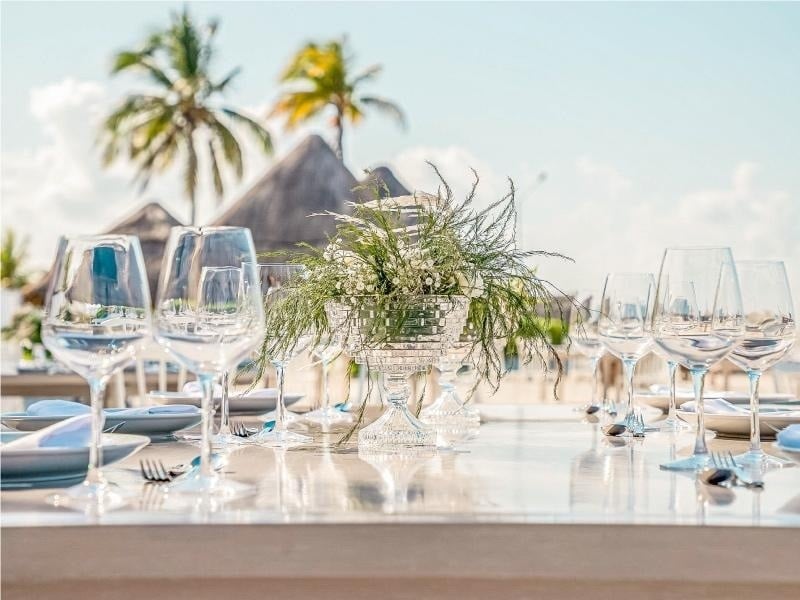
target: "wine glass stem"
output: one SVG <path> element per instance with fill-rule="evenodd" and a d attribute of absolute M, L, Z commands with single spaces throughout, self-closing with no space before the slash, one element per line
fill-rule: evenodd
<path fill-rule="evenodd" d="M 407 408 L 408 398 L 410 391 L 408 377 L 402 373 L 386 373 L 384 376 L 384 386 L 386 393 L 388 402 L 394 407 L 402 410 Z"/>
<path fill-rule="evenodd" d="M 284 398 L 285 364 L 282 362 L 276 362 L 274 366 L 276 371 L 277 384 L 279 393 L 276 409 L 275 424 L 274 431 L 281 432 L 286 430 L 285 419 L 286 421 Z"/>
<path fill-rule="evenodd" d="M 90 394 L 91 418 L 91 440 L 89 450 L 89 461 L 86 482 L 90 484 L 102 485 L 105 481 L 101 471 L 102 463 L 102 434 L 105 420 L 105 416 L 103 407 L 106 383 L 106 378 L 101 377 L 89 380 Z"/>
<path fill-rule="evenodd" d="M 762 454 L 760 435 L 759 402 L 759 384 L 761 375 L 760 371 L 753 370 L 748 372 L 750 392 L 751 424 L 750 449 L 750 453 L 758 454 Z"/>
<path fill-rule="evenodd" d="M 597 395 L 598 381 L 597 382 L 599 368 L 598 368 L 600 357 L 591 358 L 592 381 L 591 400 L 591 406 L 596 406 L 597 399 Z"/>
<path fill-rule="evenodd" d="M 626 403 L 626 412 L 625 423 L 633 423 L 634 419 L 634 410 L 633 399 L 634 391 L 633 384 L 635 367 L 637 361 L 634 359 L 623 359 L 623 365 L 626 382 L 626 390 L 627 394 Z"/>
<path fill-rule="evenodd" d="M 219 434 L 230 435 L 229 416 L 229 371 L 225 370 L 222 374 L 221 383 L 222 390 L 220 423 Z"/>
<path fill-rule="evenodd" d="M 667 421 L 670 423 L 674 423 L 677 419 L 676 412 L 676 381 L 677 363 L 671 361 L 667 361 L 669 385 L 669 405 Z"/>
<path fill-rule="evenodd" d="M 329 376 L 330 362 L 326 360 L 322 360 L 322 406 L 323 410 L 327 412 L 330 405 L 329 388 Z"/>
<path fill-rule="evenodd" d="M 695 408 L 697 416 L 697 424 L 696 437 L 694 451 L 694 455 L 701 455 L 708 454 L 708 450 L 705 438 L 704 411 L 704 400 L 703 396 L 704 390 L 704 380 L 707 369 L 692 369 L 692 375 L 695 404 Z"/>
<path fill-rule="evenodd" d="M 200 382 L 202 390 L 201 410 L 202 416 L 200 454 L 200 476 L 204 478 L 212 478 L 214 475 L 211 463 L 211 454 L 212 450 L 211 445 L 213 419 L 212 416 L 213 409 L 214 377 L 212 374 L 200 374 L 198 378 Z"/>

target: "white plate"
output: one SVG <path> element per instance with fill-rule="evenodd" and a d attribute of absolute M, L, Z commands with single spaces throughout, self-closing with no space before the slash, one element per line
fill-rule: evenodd
<path fill-rule="evenodd" d="M 637 392 L 635 397 L 640 403 L 657 408 L 666 413 L 669 407 L 669 394 L 649 391 L 645 392 Z M 786 393 L 766 393 L 760 395 L 760 401 L 764 403 L 779 405 L 790 407 L 796 406 L 800 409 L 800 400 L 795 395 Z M 735 391 L 705 392 L 704 398 L 721 398 L 733 404 L 740 405 L 749 404 L 749 394 Z M 686 402 L 694 400 L 693 392 L 678 391 L 676 395 L 676 405 L 679 409 Z"/>
<path fill-rule="evenodd" d="M 279 390 L 270 388 L 268 394 L 261 393 L 247 396 L 232 395 L 229 400 L 231 414 L 246 415 L 255 415 L 275 410 Z M 189 395 L 183 392 L 152 392 L 147 395 L 155 403 L 168 405 L 177 404 L 188 404 L 200 407 L 200 398 L 194 395 Z M 297 394 L 285 393 L 284 400 L 287 407 L 297 402 L 303 398 L 304 394 Z M 220 399 L 215 397 L 215 408 L 219 408 Z"/>
<path fill-rule="evenodd" d="M 721 414 L 705 413 L 705 426 L 724 437 L 749 438 L 750 432 L 750 415 L 748 411 L 740 414 Z M 770 426 L 778 429 L 782 429 L 792 424 L 800 423 L 800 410 L 788 410 L 784 407 L 772 405 L 774 406 L 761 406 L 759 411 L 761 427 L 760 428 L 762 439 L 775 439 L 776 432 Z M 696 413 L 682 410 L 677 410 L 678 417 L 692 425 L 696 425 Z"/>
<path fill-rule="evenodd" d="M 27 448 L 2 447 L 0 454 L 0 475 L 3 488 L 32 487 L 44 484 L 63 485 L 73 480 L 80 480 L 86 475 L 89 458 L 89 447 L 61 447 Z M 103 434 L 103 465 L 111 464 L 124 459 L 138 451 L 150 442 L 149 437 L 127 434 Z M 16 432 L 10 433 L 0 433 L 0 442 L 7 442 L 29 434 Z"/>
<path fill-rule="evenodd" d="M 145 435 L 156 441 L 163 441 L 173 439 L 174 432 L 197 425 L 202 419 L 201 414 L 153 414 L 117 417 L 113 414 L 121 409 L 106 409 L 105 429 L 115 428 L 114 433 Z M 8 413 L 0 416 L 0 422 L 8 427 L 25 432 L 35 431 L 69 418 L 69 416 L 32 416 L 25 413 Z"/>

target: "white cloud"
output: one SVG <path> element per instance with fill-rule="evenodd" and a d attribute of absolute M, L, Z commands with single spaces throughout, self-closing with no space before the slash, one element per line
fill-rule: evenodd
<path fill-rule="evenodd" d="M 102 169 L 97 142 L 98 125 L 118 99 L 110 97 L 106 87 L 98 82 L 67 78 L 62 81 L 31 89 L 29 106 L 44 139 L 40 145 L 2 154 L 0 165 L 2 184 L 2 225 L 31 236 L 30 255 L 36 267 L 45 268 L 51 263 L 58 236 L 100 232 L 107 228 L 147 200 L 156 199 L 180 219 L 186 219 L 189 211 L 183 195 L 180 166 L 153 179 L 144 194 L 132 182 L 134 169 L 129 163 L 118 161 L 108 169 Z M 262 173 L 269 162 L 248 135 L 241 135 L 245 164 L 245 180 L 238 183 L 227 178 L 226 200 L 234 199 Z M 207 180 L 201 179 L 198 199 L 200 220 L 207 220 L 218 210 Z M 263 107 L 255 107 L 250 116 L 264 117 Z M 201 155 L 201 173 L 206 172 Z"/>
<path fill-rule="evenodd" d="M 613 166 L 600 162 L 588 157 L 579 157 L 576 162 L 576 166 L 579 174 L 592 180 L 604 189 L 608 194 L 615 195 L 627 191 L 631 186 L 631 181 L 623 175 Z"/>
<path fill-rule="evenodd" d="M 539 186 L 538 170 L 523 165 L 516 177 L 521 218 L 520 245 L 525 248 L 558 251 L 575 259 L 574 265 L 555 259 L 540 259 L 540 273 L 564 289 L 599 288 L 606 273 L 613 271 L 657 271 L 663 248 L 672 245 L 730 245 L 738 258 L 774 257 L 785 259 L 797 296 L 800 289 L 800 202 L 786 191 L 772 188 L 762 179 L 760 166 L 750 160 L 732 166 L 729 185 L 689 191 L 674 197 L 658 197 L 611 164 L 587 157 L 579 157 L 569 166 L 554 165 L 543 184 Z M 485 201 L 497 198 L 506 190 L 506 181 L 487 161 L 458 146 L 408 148 L 389 163 L 396 175 L 417 189 L 436 190 L 437 181 L 424 160 L 435 161 L 458 194 L 464 193 L 470 183 L 469 166 L 477 168 L 483 180 L 481 198 Z"/>

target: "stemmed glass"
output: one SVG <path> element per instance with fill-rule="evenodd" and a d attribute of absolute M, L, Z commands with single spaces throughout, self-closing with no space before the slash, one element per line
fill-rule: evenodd
<path fill-rule="evenodd" d="M 634 392 L 633 382 L 635 367 L 639 360 L 650 351 L 652 342 L 648 326 L 651 314 L 655 286 L 652 273 L 612 273 L 607 276 L 602 295 L 600 313 L 597 327 L 600 340 L 607 350 L 622 361 L 626 383 L 626 413 L 623 421 L 627 428 L 625 435 L 631 435 L 636 425 L 633 400 Z"/>
<path fill-rule="evenodd" d="M 570 332 L 572 332 L 571 341 L 580 352 L 590 360 L 592 376 L 591 404 L 581 406 L 578 410 L 585 410 L 593 407 L 597 407 L 598 369 L 599 362 L 605 352 L 605 349 L 598 333 L 598 324 L 601 312 L 600 307 L 601 295 L 594 292 L 581 292 L 575 296 L 576 304 L 570 314 Z M 603 411 L 607 413 L 611 411 L 607 398 L 603 398 Z"/>
<path fill-rule="evenodd" d="M 687 368 L 692 375 L 697 416 L 696 440 L 692 457 L 661 464 L 662 468 L 674 470 L 693 470 L 705 468 L 710 462 L 705 436 L 703 391 L 705 375 L 711 366 L 715 365 L 729 355 L 744 333 L 741 297 L 736 269 L 730 248 L 701 248 L 669 248 L 665 250 L 660 269 L 652 322 L 652 331 L 655 342 L 663 355 Z"/>
<path fill-rule="evenodd" d="M 669 396 L 668 416 L 658 426 L 659 433 L 675 435 L 692 429 L 689 425 L 677 417 L 676 412 L 677 407 L 676 392 L 676 379 L 678 363 L 665 353 L 659 346 L 655 345 L 654 349 L 655 353 L 666 361 L 668 374 Z M 673 285 L 669 296 L 664 296 L 664 301 L 668 303 L 670 312 L 676 315 L 688 315 L 692 311 L 696 311 L 697 303 L 696 293 L 693 284 L 689 282 L 677 282 Z"/>
<path fill-rule="evenodd" d="M 771 468 L 785 466 L 789 461 L 768 455 L 761 449 L 759 414 L 759 381 L 763 371 L 772 367 L 785 357 L 794 344 L 795 336 L 795 323 L 792 299 L 784 263 L 780 261 L 736 261 L 736 267 L 741 288 L 745 322 L 744 336 L 734 348 L 728 359 L 748 375 L 750 386 L 751 429 L 750 448 L 747 452 L 736 457 L 737 462 L 748 467 Z"/>
<path fill-rule="evenodd" d="M 140 343 L 150 336 L 151 306 L 147 277 L 139 241 L 135 236 L 105 235 L 66 238 L 59 246 L 53 278 L 47 295 L 42 330 L 43 342 L 53 355 L 87 380 L 90 388 L 91 406 L 91 433 L 88 471 L 84 482 L 52 497 L 55 504 L 67 503 L 83 508 L 92 508 L 103 511 L 125 504 L 124 494 L 108 485 L 102 473 L 102 434 L 104 422 L 103 402 L 106 385 L 112 374 L 134 358 Z"/>
<path fill-rule="evenodd" d="M 319 408 L 304 415 L 305 419 L 322 424 L 349 423 L 353 421 L 353 415 L 342 411 L 331 405 L 330 399 L 329 376 L 330 367 L 333 362 L 342 352 L 342 346 L 332 336 L 325 336 L 314 346 L 312 353 L 320 360 L 322 367 L 322 402 Z"/>
<path fill-rule="evenodd" d="M 265 429 L 247 439 L 252 442 L 269 447 L 285 447 L 312 442 L 311 437 L 289 430 L 284 397 L 285 370 L 292 359 L 308 348 L 313 339 L 313 332 L 306 332 L 300 335 L 291 349 L 281 354 L 267 357 L 276 371 L 279 394 L 275 412 L 274 426 L 271 430 Z M 252 277 L 247 284 L 262 297 L 265 310 L 268 314 L 271 308 L 285 297 L 285 287 L 291 284 L 291 279 L 303 276 L 305 269 L 302 265 L 284 264 L 259 264 L 252 261 L 246 270 L 247 277 Z M 267 339 L 264 349 L 270 347 Z"/>
<path fill-rule="evenodd" d="M 263 335 L 264 317 L 260 294 L 243 284 L 248 275 L 244 262 L 254 262 L 255 252 L 250 229 L 235 227 L 172 227 L 161 271 L 155 319 L 157 340 L 188 369 L 196 373 L 203 391 L 202 402 L 201 464 L 198 475 L 173 484 L 172 489 L 183 492 L 201 492 L 223 497 L 232 497 L 249 490 L 247 485 L 221 479 L 212 468 L 211 460 L 214 382 L 221 374 L 230 369 L 257 344 Z"/>

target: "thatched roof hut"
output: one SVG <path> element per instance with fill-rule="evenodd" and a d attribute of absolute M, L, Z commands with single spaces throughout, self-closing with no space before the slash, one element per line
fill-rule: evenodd
<path fill-rule="evenodd" d="M 333 218 L 308 216 L 327 210 L 338 212 L 347 212 L 346 201 L 362 200 L 362 193 L 354 190 L 359 184 L 352 174 L 342 163 L 323 139 L 317 135 L 310 135 L 282 160 L 275 165 L 240 198 L 213 221 L 213 225 L 223 225 L 249 227 L 252 231 L 257 252 L 295 249 L 297 243 L 302 241 L 316 246 L 324 245 L 335 228 Z"/>
<path fill-rule="evenodd" d="M 380 192 L 382 197 L 397 197 L 410 195 L 411 193 L 396 177 L 392 171 L 386 166 L 379 166 L 369 172 L 366 177 L 362 180 L 360 185 L 368 189 L 371 194 L 376 185 Z"/>
<path fill-rule="evenodd" d="M 134 235 L 138 236 L 142 247 L 149 283 L 152 298 L 155 298 L 158 283 L 158 279 L 165 247 L 172 226 L 181 226 L 180 222 L 157 202 L 149 202 L 138 209 L 109 229 L 103 234 L 113 234 Z M 42 304 L 53 273 L 53 268 L 40 280 L 25 287 L 22 291 L 24 299 L 35 304 Z"/>

